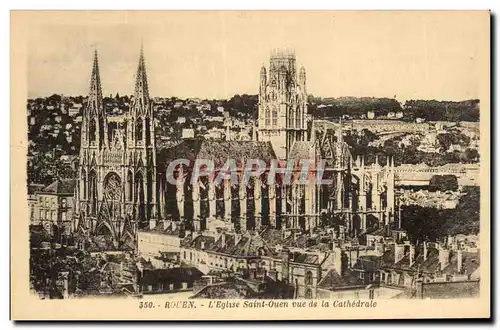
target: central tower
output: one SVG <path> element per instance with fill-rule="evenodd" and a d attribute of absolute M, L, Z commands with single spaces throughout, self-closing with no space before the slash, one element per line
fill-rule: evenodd
<path fill-rule="evenodd" d="M 258 137 L 260 141 L 269 141 L 273 146 L 275 153 L 279 159 L 286 159 L 292 146 L 295 141 L 302 141 L 306 140 L 307 124 L 305 116 L 307 108 L 306 74 L 303 66 L 297 74 L 295 53 L 290 50 L 273 50 L 271 54 L 268 74 L 264 65 L 261 69 L 260 76 L 259 107 L 258 116 Z"/>

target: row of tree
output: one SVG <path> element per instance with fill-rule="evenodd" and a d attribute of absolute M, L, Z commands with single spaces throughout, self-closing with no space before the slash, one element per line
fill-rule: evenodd
<path fill-rule="evenodd" d="M 421 100 L 408 100 L 402 105 L 394 98 L 354 97 L 324 98 L 309 95 L 308 100 L 309 113 L 313 114 L 317 118 L 339 118 L 346 115 L 352 118 L 362 118 L 369 112 L 373 112 L 375 117 L 386 116 L 391 112 L 394 113 L 403 112 L 404 116 L 401 120 L 412 121 L 421 118 L 427 121 L 448 121 L 455 122 L 460 121 L 479 122 L 479 99 L 461 101 L 457 102 L 453 101 Z"/>
<path fill-rule="evenodd" d="M 479 99 L 474 99 L 472 100 L 467 100 L 458 102 L 450 101 L 424 100 L 407 100 L 404 105 L 405 116 L 409 119 L 423 118 L 428 121 L 449 121 L 454 122 L 458 121 L 477 122 L 479 121 Z"/>
<path fill-rule="evenodd" d="M 451 144 L 458 144 L 465 147 L 469 142 L 469 138 L 461 133 L 443 134 L 443 139 L 438 138 L 439 143 L 441 143 L 441 152 L 428 153 L 417 149 L 421 141 L 416 140 L 408 145 L 398 145 L 402 137 L 398 137 L 386 140 L 382 146 L 373 146 L 371 143 L 377 140 L 377 136 L 372 132 L 367 129 L 365 129 L 358 133 L 347 133 L 343 138 L 345 142 L 349 145 L 353 157 L 364 156 L 365 164 L 368 165 L 375 163 L 376 156 L 379 158 L 379 163 L 383 166 L 385 165 L 387 156 L 393 157 L 395 166 L 403 164 L 419 164 L 424 163 L 430 166 L 441 166 L 450 163 L 474 163 L 479 161 L 479 154 L 477 150 L 472 148 L 467 148 L 463 151 L 446 152 L 449 148 Z M 451 140 L 446 138 L 451 136 Z"/>
<path fill-rule="evenodd" d="M 316 97 L 312 95 L 309 95 L 308 100 L 308 111 L 317 118 L 339 118 L 346 115 L 352 118 L 360 118 L 366 115 L 369 111 L 373 111 L 375 116 L 385 116 L 391 112 L 396 113 L 404 110 L 396 99 L 386 98 L 363 97 L 359 98 L 353 97 L 327 98 Z"/>
<path fill-rule="evenodd" d="M 480 225 L 480 217 L 479 213 L 480 207 L 480 192 L 479 187 L 468 187 L 464 190 L 465 195 L 460 198 L 457 208 L 453 209 L 439 209 L 414 205 L 406 206 L 402 207 L 402 227 L 407 230 L 408 236 L 413 243 L 427 241 L 436 241 L 444 238 L 450 235 L 462 234 L 466 235 L 479 233 Z"/>

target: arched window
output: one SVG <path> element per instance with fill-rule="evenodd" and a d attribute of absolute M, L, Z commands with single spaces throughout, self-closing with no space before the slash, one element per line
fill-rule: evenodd
<path fill-rule="evenodd" d="M 300 128 L 301 126 L 301 120 L 302 116 L 300 108 L 298 108 L 296 112 L 296 128 Z"/>
<path fill-rule="evenodd" d="M 146 120 L 146 132 L 145 130 L 146 136 L 146 145 L 150 145 L 151 143 L 151 133 L 150 120 L 148 120 L 150 119 Z"/>
<path fill-rule="evenodd" d="M 95 171 L 91 171 L 89 174 L 89 187 L 88 191 L 89 195 L 88 194 L 88 199 L 91 200 L 91 214 L 95 214 L 97 207 L 97 175 Z"/>
<path fill-rule="evenodd" d="M 82 175 L 83 191 L 83 199 L 87 199 L 88 198 L 87 193 L 87 176 L 85 171 L 82 171 Z"/>
<path fill-rule="evenodd" d="M 272 124 L 273 126 L 277 126 L 278 124 L 278 113 L 276 108 L 273 108 L 272 115 Z"/>
<path fill-rule="evenodd" d="M 135 176 L 135 193 L 134 191 L 135 201 L 139 203 L 139 208 L 138 213 L 139 219 L 143 220 L 146 219 L 145 199 L 144 182 L 144 178 L 142 173 L 141 172 L 137 172 Z"/>
<path fill-rule="evenodd" d="M 270 126 L 271 122 L 270 116 L 270 112 L 269 108 L 266 108 L 265 111 L 265 126 Z"/>
<path fill-rule="evenodd" d="M 133 176 L 131 171 L 128 171 L 127 178 L 127 197 L 128 201 L 133 201 Z"/>
<path fill-rule="evenodd" d="M 292 110 L 294 109 L 291 109 L 287 110 L 287 112 L 289 115 L 289 117 L 287 119 L 287 125 L 292 128 L 295 123 L 295 115 L 296 115 L 295 111 Z"/>
<path fill-rule="evenodd" d="M 122 185 L 120 177 L 114 172 L 110 172 L 106 177 L 104 181 L 104 194 L 108 201 L 118 201 L 121 199 L 122 189 Z"/>
<path fill-rule="evenodd" d="M 142 202 L 144 201 L 144 193 L 145 195 L 143 184 L 144 181 L 143 176 L 141 172 L 137 172 L 135 178 L 135 191 L 136 201 L 138 200 Z"/>
<path fill-rule="evenodd" d="M 305 279 L 305 285 L 309 285 L 307 286 L 313 285 L 313 275 L 311 271 L 307 271 Z"/>
<path fill-rule="evenodd" d="M 136 122 L 136 140 L 139 141 L 143 139 L 143 126 L 142 119 L 140 118 L 138 118 Z"/>

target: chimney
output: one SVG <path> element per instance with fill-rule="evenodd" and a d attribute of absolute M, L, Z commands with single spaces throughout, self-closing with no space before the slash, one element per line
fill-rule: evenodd
<path fill-rule="evenodd" d="M 458 250 L 457 251 L 457 272 L 460 273 L 462 272 L 462 268 L 463 260 L 462 250 L 460 249 Z"/>
<path fill-rule="evenodd" d="M 156 226 L 156 219 L 150 219 L 149 224 L 149 229 L 154 229 Z"/>
<path fill-rule="evenodd" d="M 163 229 L 166 230 L 169 226 L 171 222 L 172 221 L 166 220 L 164 220 L 163 223 Z"/>
<path fill-rule="evenodd" d="M 410 258 L 409 265 L 410 267 L 414 264 L 415 260 L 415 247 L 414 245 L 410 245 L 409 260 Z"/>
<path fill-rule="evenodd" d="M 448 265 L 449 261 L 449 256 L 450 254 L 448 249 L 445 249 L 441 246 L 439 246 L 439 257 L 440 269 L 443 270 Z"/>
<path fill-rule="evenodd" d="M 171 222 L 172 230 L 173 231 L 175 231 L 177 228 L 177 223 L 174 221 Z"/>
<path fill-rule="evenodd" d="M 224 249 L 226 246 L 226 240 L 225 233 L 222 233 L 221 238 L 221 247 Z"/>
<path fill-rule="evenodd" d="M 424 241 L 423 246 L 423 257 L 424 263 L 427 259 L 427 245 L 426 241 Z"/>
<path fill-rule="evenodd" d="M 394 263 L 398 263 L 404 256 L 404 245 L 398 244 L 397 243 L 394 245 L 395 249 Z"/>
<path fill-rule="evenodd" d="M 288 283 L 289 279 L 289 266 L 290 256 L 290 252 L 288 249 L 284 249 L 281 251 L 282 267 L 282 281 L 286 283 Z"/>
<path fill-rule="evenodd" d="M 201 250 L 204 250 L 205 248 L 205 243 L 202 239 L 201 244 Z"/>
<path fill-rule="evenodd" d="M 201 227 L 200 220 L 196 219 L 197 220 L 193 220 L 193 231 L 196 231 L 197 232 L 201 230 Z"/>

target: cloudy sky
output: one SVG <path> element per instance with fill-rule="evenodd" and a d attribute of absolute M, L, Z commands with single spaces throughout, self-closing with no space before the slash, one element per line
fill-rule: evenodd
<path fill-rule="evenodd" d="M 479 97 L 478 67 L 484 53 L 479 50 L 481 37 L 487 32 L 479 22 L 479 16 L 466 13 L 358 12 L 280 12 L 204 12 L 200 13 L 186 12 L 118 12 L 61 15 L 48 22 L 30 25 L 28 48 L 28 92 L 30 97 L 44 96 L 59 93 L 67 95 L 87 94 L 94 47 L 98 50 L 104 95 L 132 93 L 141 42 L 144 46 L 151 96 L 223 98 L 237 94 L 257 94 L 260 67 L 267 63 L 272 48 L 289 47 L 296 49 L 297 62 L 306 68 L 309 93 L 319 96 L 364 96 L 430 99 L 461 100 Z"/>

